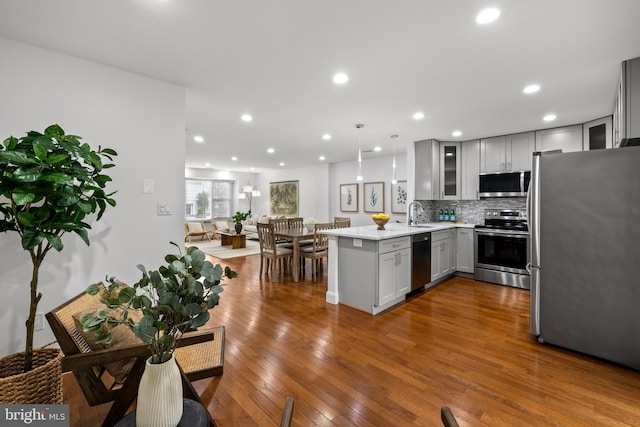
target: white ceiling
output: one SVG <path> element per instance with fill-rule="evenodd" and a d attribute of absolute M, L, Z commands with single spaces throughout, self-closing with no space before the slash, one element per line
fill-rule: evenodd
<path fill-rule="evenodd" d="M 396 152 L 404 151 L 407 142 L 423 139 L 462 140 L 577 123 L 611 114 L 620 61 L 640 56 L 640 0 L 254 0 L 54 0 L 0 0 L 0 36 L 9 38 L 152 77 L 186 87 L 186 166 L 203 168 L 206 161 L 214 168 L 244 171 L 278 168 L 281 161 L 289 168 L 318 164 L 318 155 L 325 155 L 327 163 L 355 159 L 359 142 L 355 123 L 366 124 L 360 133 L 363 149 L 382 146 L 381 155 L 393 152 L 390 134 L 398 134 Z M 477 13 L 488 5 L 501 9 L 501 18 L 491 25 L 478 26 L 474 20 Z M 331 79 L 336 71 L 345 71 L 351 78 L 345 86 L 335 86 Z M 522 87 L 533 82 L 542 85 L 539 94 L 525 96 Z M 551 126 L 540 119 L 551 111 L 559 117 Z M 252 113 L 254 120 L 247 124 L 239 120 L 242 113 Z M 202 135 L 206 141 L 202 145 L 193 142 L 193 135 Z M 419 110 L 426 116 L 419 122 L 410 117 Z M 460 139 L 450 136 L 455 128 L 464 132 Z M 326 132 L 334 137 L 327 142 L 320 137 Z M 272 155 L 265 153 L 268 146 L 277 150 Z"/>

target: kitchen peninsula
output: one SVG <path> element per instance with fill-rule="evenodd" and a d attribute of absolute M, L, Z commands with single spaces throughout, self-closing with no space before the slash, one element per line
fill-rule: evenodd
<path fill-rule="evenodd" d="M 472 224 L 439 223 L 417 224 L 412 226 L 396 223 L 385 225 L 385 230 L 378 230 L 376 225 L 345 228 L 323 231 L 329 235 L 328 286 L 326 301 L 333 304 L 340 303 L 375 315 L 405 300 L 406 296 L 411 290 L 412 244 L 412 236 L 427 233 L 433 235 L 448 234 L 451 252 L 455 259 L 455 237 L 457 228 L 474 228 Z M 438 280 L 444 277 L 436 274 Z M 434 265 L 433 257 L 430 265 Z"/>

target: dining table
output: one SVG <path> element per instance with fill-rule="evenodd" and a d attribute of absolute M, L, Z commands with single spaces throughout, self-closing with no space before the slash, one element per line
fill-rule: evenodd
<path fill-rule="evenodd" d="M 276 238 L 292 242 L 293 246 L 293 259 L 292 272 L 294 282 L 300 282 L 300 242 L 314 238 L 314 230 L 306 227 L 291 227 L 273 231 Z"/>

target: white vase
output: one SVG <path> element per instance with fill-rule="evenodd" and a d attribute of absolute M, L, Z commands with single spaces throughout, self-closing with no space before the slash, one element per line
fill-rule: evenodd
<path fill-rule="evenodd" d="M 183 392 L 180 372 L 173 355 L 170 360 L 160 364 L 150 364 L 151 358 L 147 359 L 146 366 L 139 385 L 136 412 L 136 427 L 176 427 L 180 421 L 183 411 Z"/>

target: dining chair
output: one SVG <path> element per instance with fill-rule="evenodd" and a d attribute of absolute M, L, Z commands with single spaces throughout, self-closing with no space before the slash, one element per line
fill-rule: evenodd
<path fill-rule="evenodd" d="M 333 223 L 318 223 L 314 225 L 314 233 L 313 244 L 311 245 L 300 248 L 300 254 L 303 259 L 303 267 L 304 265 L 304 259 L 308 257 L 311 261 L 312 271 L 312 281 L 317 281 L 318 277 L 318 268 L 322 261 L 322 259 L 328 257 L 328 246 L 329 242 L 328 235 L 323 233 L 318 232 L 335 228 Z"/>
<path fill-rule="evenodd" d="M 282 413 L 280 422 L 279 427 L 290 427 L 292 422 L 294 406 L 294 397 L 287 397 Z"/>
<path fill-rule="evenodd" d="M 459 426 L 452 412 L 449 407 L 445 406 L 444 406 L 442 407 L 441 408 L 441 419 L 444 427 L 457 427 Z"/>
<path fill-rule="evenodd" d="M 272 222 L 267 224 L 259 223 L 257 225 L 261 257 L 260 268 L 260 276 L 262 276 L 263 266 L 266 260 L 266 266 L 265 273 L 273 271 L 273 264 L 280 260 L 281 272 L 292 257 L 293 251 L 289 248 L 282 247 L 276 244 L 275 233 L 275 226 Z"/>
<path fill-rule="evenodd" d="M 294 218 L 289 218 L 287 219 L 287 223 L 289 228 L 303 228 L 304 226 L 304 219 L 301 217 L 296 217 Z"/>
<path fill-rule="evenodd" d="M 283 230 L 287 230 L 289 227 L 289 223 L 287 218 L 281 218 L 277 219 L 269 219 L 269 223 L 274 225 L 274 230 L 278 231 Z M 284 239 L 278 238 L 276 236 L 275 241 L 279 247 L 292 249 L 293 247 L 292 243 Z"/>
<path fill-rule="evenodd" d="M 346 228 L 350 227 L 351 221 L 352 220 L 348 217 L 334 217 L 334 222 L 335 228 Z"/>
<path fill-rule="evenodd" d="M 185 242 L 192 242 L 191 237 L 200 237 L 201 242 L 206 237 L 210 241 L 211 239 L 203 221 L 191 221 L 185 223 Z"/>

